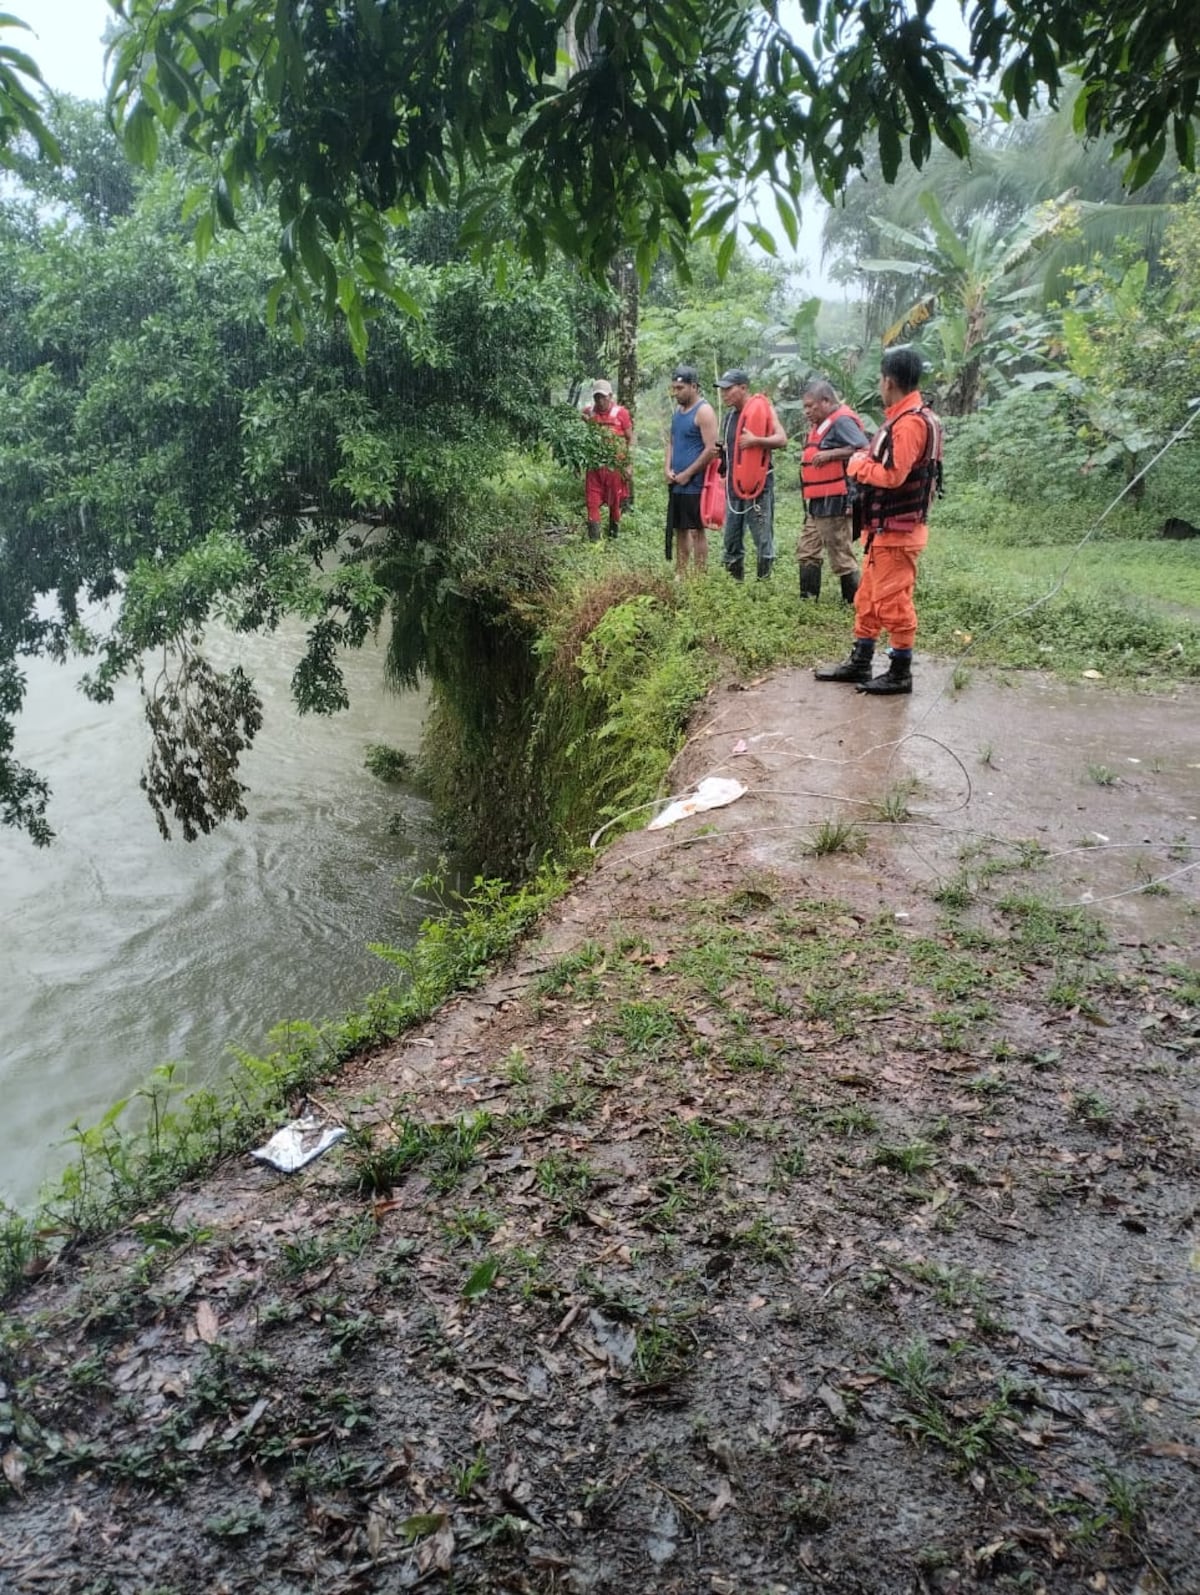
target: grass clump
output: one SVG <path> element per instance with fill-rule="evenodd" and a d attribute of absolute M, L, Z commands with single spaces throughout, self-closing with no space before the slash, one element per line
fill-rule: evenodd
<path fill-rule="evenodd" d="M 866 848 L 866 839 L 862 832 L 850 822 L 843 819 L 827 819 L 818 826 L 808 846 L 809 853 L 816 858 L 840 853 L 861 854 Z"/>

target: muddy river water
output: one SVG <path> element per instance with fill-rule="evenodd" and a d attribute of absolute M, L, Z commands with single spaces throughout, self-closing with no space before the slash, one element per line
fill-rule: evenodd
<path fill-rule="evenodd" d="M 265 700 L 265 725 L 245 765 L 250 817 L 191 843 L 161 840 L 138 780 L 147 749 L 138 688 L 126 682 L 112 706 L 93 706 L 75 688 L 80 671 L 34 660 L 15 753 L 51 781 L 54 844 L 40 851 L 12 831 L 0 829 L 0 1201 L 25 1205 L 70 1153 L 61 1143 L 70 1125 L 91 1123 L 164 1061 L 187 1061 L 189 1079 L 207 1083 L 227 1069 L 230 1043 L 259 1049 L 269 1027 L 280 1019 L 337 1016 L 388 976 L 388 967 L 366 949 L 368 941 L 408 942 L 430 907 L 410 887 L 433 860 L 429 814 L 421 800 L 377 780 L 363 768 L 365 748 L 376 741 L 416 752 L 424 706 L 419 696 L 397 697 L 384 689 L 382 645 L 371 645 L 345 659 L 352 709 L 336 717 L 297 716 L 288 683 L 300 640 L 295 631 L 267 638 L 215 640 L 208 653 L 220 665 L 241 659 Z"/>

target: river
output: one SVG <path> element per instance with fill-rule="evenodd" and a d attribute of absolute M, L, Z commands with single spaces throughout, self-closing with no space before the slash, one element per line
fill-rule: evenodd
<path fill-rule="evenodd" d="M 75 688 L 83 669 L 31 660 L 15 755 L 47 776 L 54 791 L 48 818 L 57 835 L 50 848 L 36 850 L 22 834 L 0 828 L 0 1200 L 26 1207 L 71 1154 L 63 1139 L 73 1123 L 91 1124 L 116 1100 L 134 1091 L 160 1062 L 186 1061 L 189 1081 L 207 1084 L 228 1068 L 230 1043 L 260 1050 L 268 1029 L 281 1019 L 336 1017 L 388 977 L 391 968 L 366 950 L 368 941 L 409 942 L 431 906 L 411 890 L 414 879 L 435 862 L 429 806 L 402 788 L 382 784 L 363 768 L 366 745 L 378 741 L 416 753 L 425 704 L 419 695 L 394 696 L 384 687 L 382 642 L 344 658 L 352 708 L 334 717 L 296 714 L 288 686 L 302 636 L 297 626 L 268 637 L 215 637 L 207 651 L 215 664 L 243 663 L 264 699 L 264 726 L 244 764 L 249 818 L 192 842 L 162 840 L 138 782 L 148 739 L 136 683 L 123 683 L 113 705 L 92 705 Z"/>

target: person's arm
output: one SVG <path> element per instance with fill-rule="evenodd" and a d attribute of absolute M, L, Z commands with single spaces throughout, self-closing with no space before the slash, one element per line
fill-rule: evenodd
<path fill-rule="evenodd" d="M 832 426 L 827 437 L 812 458 L 812 464 L 821 464 L 847 461 L 856 453 L 869 446 L 869 439 L 863 430 L 850 417 L 840 417 Z"/>
<path fill-rule="evenodd" d="M 926 445 L 926 421 L 913 410 L 899 417 L 892 430 L 893 463 L 890 468 L 882 462 L 872 459 L 867 451 L 858 451 L 846 462 L 846 473 L 857 481 L 878 487 L 895 487 L 904 482 L 923 453 Z"/>
<path fill-rule="evenodd" d="M 690 466 L 680 481 L 686 481 L 696 476 L 702 476 L 708 464 L 718 453 L 718 422 L 715 409 L 705 401 L 698 410 L 696 419 L 704 445 L 702 453 Z"/>
<path fill-rule="evenodd" d="M 786 433 L 772 407 L 771 414 L 772 430 L 768 434 L 760 435 L 743 432 L 740 443 L 744 447 L 760 447 L 770 451 L 786 448 L 788 441 Z"/>

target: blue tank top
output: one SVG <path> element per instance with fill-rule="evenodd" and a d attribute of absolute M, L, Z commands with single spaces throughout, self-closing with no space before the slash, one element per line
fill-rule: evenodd
<path fill-rule="evenodd" d="M 686 470 L 703 454 L 705 443 L 695 417 L 704 399 L 698 399 L 691 409 L 683 412 L 677 408 L 671 419 L 672 468 L 677 474 Z M 672 485 L 672 492 L 683 494 L 700 494 L 703 484 L 703 473 L 697 473 L 686 483 Z"/>

